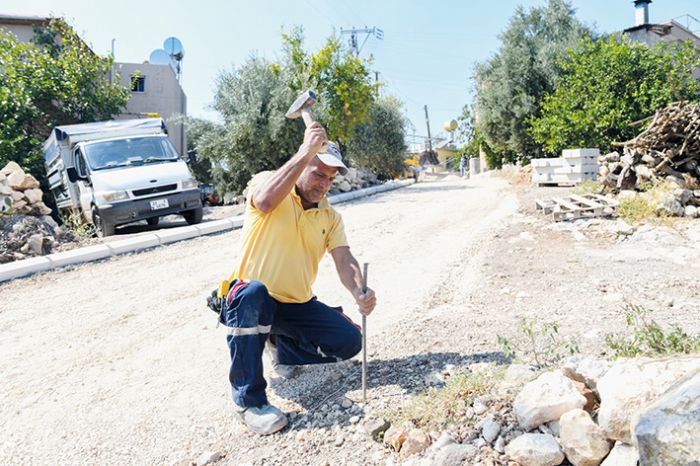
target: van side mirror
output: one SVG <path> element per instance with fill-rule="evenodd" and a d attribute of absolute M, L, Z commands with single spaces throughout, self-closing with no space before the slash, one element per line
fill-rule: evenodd
<path fill-rule="evenodd" d="M 80 178 L 76 169 L 77 168 L 72 167 L 68 167 L 67 170 L 67 174 L 70 181 L 71 182 L 77 182 Z"/>

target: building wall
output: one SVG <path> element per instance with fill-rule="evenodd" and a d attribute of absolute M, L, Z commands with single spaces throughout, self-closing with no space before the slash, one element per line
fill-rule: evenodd
<path fill-rule="evenodd" d="M 635 41 L 645 43 L 649 46 L 652 47 L 661 41 L 674 42 L 684 41 L 690 39 L 698 46 L 700 47 L 700 39 L 677 22 L 672 20 L 665 23 L 662 23 L 661 26 L 671 26 L 670 29 L 669 34 L 664 35 L 660 35 L 652 30 L 644 28 L 628 32 L 629 37 Z"/>
<path fill-rule="evenodd" d="M 118 118 L 123 119 L 144 116 L 149 113 L 157 113 L 165 120 L 169 137 L 179 154 L 184 155 L 186 151 L 186 136 L 182 124 L 174 122 L 173 118 L 179 115 L 186 115 L 186 97 L 180 85 L 172 68 L 167 65 L 157 65 L 146 63 L 141 64 L 125 63 L 115 63 L 115 72 L 119 74 L 119 81 L 121 85 L 131 89 L 131 76 L 138 73 L 145 78 L 145 85 L 144 92 L 133 92 L 127 104 L 126 109 Z"/>
<path fill-rule="evenodd" d="M 0 28 L 13 33 L 17 37 L 19 42 L 28 43 L 34 36 L 34 26 L 27 24 L 0 24 Z"/>

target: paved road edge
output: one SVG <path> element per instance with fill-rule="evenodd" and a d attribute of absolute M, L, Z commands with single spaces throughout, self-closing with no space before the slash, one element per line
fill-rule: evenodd
<path fill-rule="evenodd" d="M 0 283 L 22 277 L 63 267 L 101 260 L 123 254 L 150 249 L 172 243 L 234 229 L 242 227 L 243 221 L 243 213 L 230 218 L 208 222 L 196 225 L 159 230 L 134 237 L 102 244 L 84 247 L 43 256 L 34 257 L 22 260 L 0 265 Z M 363 189 L 329 196 L 330 204 L 337 204 L 396 189 L 412 184 L 416 181 L 412 179 L 393 181 Z"/>

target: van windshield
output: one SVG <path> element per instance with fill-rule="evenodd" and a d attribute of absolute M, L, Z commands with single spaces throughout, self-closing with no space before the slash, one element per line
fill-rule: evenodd
<path fill-rule="evenodd" d="M 178 160 L 178 156 L 167 137 L 139 137 L 90 143 L 85 146 L 85 154 L 89 165 L 92 170 L 100 170 L 118 167 L 141 165 L 145 164 L 173 162 Z"/>

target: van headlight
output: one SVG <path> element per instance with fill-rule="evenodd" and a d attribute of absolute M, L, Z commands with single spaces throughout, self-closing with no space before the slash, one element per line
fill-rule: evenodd
<path fill-rule="evenodd" d="M 125 200 L 129 198 L 127 191 L 123 190 L 117 191 L 104 191 L 99 194 L 106 202 L 113 202 Z"/>
<path fill-rule="evenodd" d="M 198 184 L 197 180 L 193 178 L 189 178 L 191 179 L 184 180 L 182 183 L 182 188 L 185 189 L 192 189 L 197 188 Z"/>

